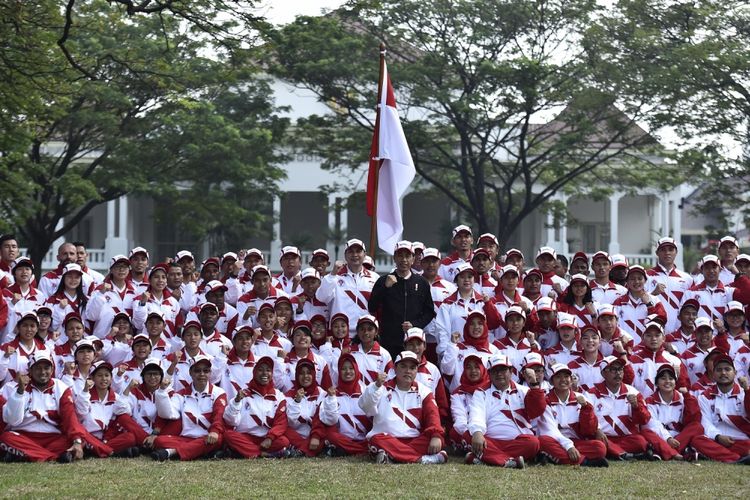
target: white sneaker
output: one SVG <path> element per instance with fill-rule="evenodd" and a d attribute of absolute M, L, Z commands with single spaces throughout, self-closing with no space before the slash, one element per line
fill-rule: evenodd
<path fill-rule="evenodd" d="M 420 462 L 422 464 L 443 464 L 447 462 L 447 454 L 445 451 L 441 451 L 437 454 L 425 455 L 422 456 Z"/>
<path fill-rule="evenodd" d="M 510 459 L 505 463 L 504 468 L 524 469 L 525 467 L 525 461 L 522 455 L 514 458 Z"/>

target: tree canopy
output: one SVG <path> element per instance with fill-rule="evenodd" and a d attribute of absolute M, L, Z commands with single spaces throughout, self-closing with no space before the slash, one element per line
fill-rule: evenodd
<path fill-rule="evenodd" d="M 388 45 L 389 69 L 417 171 L 425 182 L 455 204 L 482 231 L 493 231 L 503 244 L 531 212 L 547 206 L 555 195 L 588 178 L 606 179 L 607 190 L 617 183 L 642 186 L 660 146 L 638 125 L 647 111 L 648 95 L 634 92 L 626 102 L 618 97 L 618 79 L 600 80 L 589 53 L 600 42 L 587 32 L 600 10 L 595 1 L 445 0 L 431 1 L 353 0 L 326 17 L 302 17 L 280 30 L 276 39 L 276 74 L 311 89 L 337 112 L 324 116 L 315 116 L 301 122 L 298 146 L 322 155 L 330 169 L 358 166 L 368 159 L 366 145 L 372 132 L 377 74 L 377 49 L 380 39 Z M 676 180 L 672 175 L 657 176 L 665 185 Z M 668 164 L 653 168 L 675 171 Z"/>
<path fill-rule="evenodd" d="M 273 106 L 269 85 L 255 73 L 255 44 L 247 37 L 242 40 L 222 36 L 216 21 L 212 32 L 186 14 L 200 8 L 208 20 L 208 9 L 233 2 L 139 2 L 139 6 L 169 6 L 155 12 L 128 12 L 130 2 L 70 1 L 62 11 L 53 0 L 38 2 L 11 2 L 2 4 L 4 50 L 0 68 L 3 115 L 0 147 L 0 209 L 2 223 L 28 245 L 32 259 L 39 263 L 52 242 L 75 226 L 94 206 L 129 193 L 148 194 L 174 204 L 168 208 L 189 223 L 196 236 L 252 234 L 263 217 L 257 204 L 248 202 L 260 194 L 274 192 L 276 183 L 283 175 L 277 146 L 288 123 Z M 239 30 L 239 21 L 232 18 L 222 25 L 224 30 Z M 59 48 L 63 36 L 66 53 Z M 60 144 L 59 151 L 49 145 Z"/>

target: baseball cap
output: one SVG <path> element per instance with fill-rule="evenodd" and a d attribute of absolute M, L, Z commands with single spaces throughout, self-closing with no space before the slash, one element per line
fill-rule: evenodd
<path fill-rule="evenodd" d="M 255 313 L 259 316 L 262 311 L 265 310 L 270 310 L 275 312 L 275 309 L 273 304 L 269 302 L 264 302 L 258 306 L 257 313 Z"/>
<path fill-rule="evenodd" d="M 720 261 L 718 257 L 714 255 L 705 255 L 700 261 L 700 268 L 702 269 L 706 263 L 712 263 L 718 266 L 720 266 Z"/>
<path fill-rule="evenodd" d="M 418 251 L 424 251 L 426 247 L 424 243 L 419 241 L 415 241 L 413 242 L 412 243 L 412 249 L 415 253 Z"/>
<path fill-rule="evenodd" d="M 166 274 L 168 274 L 169 270 L 169 265 L 166 263 L 158 263 L 148 270 L 148 278 L 150 279 L 151 276 L 157 271 L 162 271 Z"/>
<path fill-rule="evenodd" d="M 128 257 L 131 258 L 135 255 L 140 253 L 145 255 L 147 259 L 151 259 L 148 252 L 145 248 L 138 246 L 130 250 Z"/>
<path fill-rule="evenodd" d="M 664 247 L 669 246 L 673 246 L 671 247 L 677 248 L 677 246 L 676 242 L 673 238 L 669 237 L 663 237 L 658 240 L 656 249 L 657 251 Z"/>
<path fill-rule="evenodd" d="M 186 250 L 181 250 L 176 253 L 175 257 L 175 261 L 179 261 L 186 258 L 193 261 L 195 260 L 194 256 L 190 251 Z"/>
<path fill-rule="evenodd" d="M 221 281 L 217 280 L 212 280 L 207 283 L 204 289 L 204 294 L 207 294 L 211 292 L 217 291 L 221 291 L 225 292 L 229 289 Z"/>
<path fill-rule="evenodd" d="M 628 266 L 628 262 L 625 256 L 621 254 L 613 254 L 610 258 L 611 263 L 613 268 L 618 267 L 624 267 L 626 268 L 630 266 Z"/>
<path fill-rule="evenodd" d="M 652 320 L 647 322 L 644 329 L 644 333 L 651 329 L 655 329 L 661 333 L 663 334 L 664 332 L 664 328 L 663 326 L 660 322 Z"/>
<path fill-rule="evenodd" d="M 508 307 L 504 315 L 504 319 L 506 319 L 511 315 L 516 314 L 522 316 L 525 320 L 526 316 L 526 315 L 524 311 L 520 306 L 516 305 L 511 305 L 513 306 Z"/>
<path fill-rule="evenodd" d="M 184 336 L 184 335 L 190 328 L 194 328 L 198 330 L 198 332 L 202 334 L 202 328 L 200 322 L 197 320 L 188 320 L 183 326 L 181 334 Z"/>
<path fill-rule="evenodd" d="M 218 313 L 218 306 L 215 304 L 211 302 L 205 302 L 199 305 L 199 313 L 201 313 L 205 310 L 211 308 L 217 311 Z"/>
<path fill-rule="evenodd" d="M 93 343 L 90 339 L 84 338 L 80 339 L 75 345 L 74 352 L 74 356 L 78 351 L 83 348 L 88 348 L 92 350 L 92 351 L 96 351 Z"/>
<path fill-rule="evenodd" d="M 142 374 L 150 367 L 156 367 L 162 375 L 163 377 L 164 372 L 160 362 L 158 358 L 153 357 L 149 357 L 151 358 L 147 358 L 144 362 L 144 365 L 141 371 L 141 375 Z"/>
<path fill-rule="evenodd" d="M 600 371 L 602 371 L 611 366 L 618 364 L 624 366 L 625 362 L 620 358 L 616 356 L 611 355 L 603 358 L 599 365 Z"/>
<path fill-rule="evenodd" d="M 638 265 L 634 265 L 629 267 L 627 274 L 627 276 L 629 276 L 634 273 L 636 273 L 636 272 L 641 274 L 645 277 L 647 277 L 647 274 L 645 270 L 642 266 Z"/>
<path fill-rule="evenodd" d="M 722 237 L 719 242 L 719 247 L 727 243 L 729 243 L 737 247 L 740 247 L 736 238 L 730 235 L 726 236 Z"/>
<path fill-rule="evenodd" d="M 525 259 L 523 254 L 520 250 L 515 248 L 511 248 L 505 252 L 505 256 L 506 260 L 513 256 L 517 256 L 522 258 L 520 259 Z"/>
<path fill-rule="evenodd" d="M 588 280 L 586 276 L 580 273 L 578 273 L 571 276 L 569 284 L 571 285 L 576 282 L 583 282 L 584 284 L 588 284 Z"/>
<path fill-rule="evenodd" d="M 541 297 L 537 302 L 535 307 L 537 311 L 551 311 L 553 312 L 557 310 L 556 303 L 552 298 L 548 297 Z"/>
<path fill-rule="evenodd" d="M 137 343 L 141 342 L 145 342 L 149 344 L 150 346 L 150 339 L 148 335 L 144 333 L 139 333 L 133 337 L 131 344 L 131 347 L 134 347 Z"/>
<path fill-rule="evenodd" d="M 439 260 L 441 258 L 441 254 L 440 253 L 437 249 L 432 247 L 427 247 L 423 252 L 422 256 L 422 260 L 423 260 L 427 258 L 435 258 Z"/>
<path fill-rule="evenodd" d="M 45 304 L 38 306 L 35 310 L 38 316 L 40 314 L 45 314 L 50 315 L 52 314 L 52 310 L 50 306 L 49 306 Z"/>
<path fill-rule="evenodd" d="M 357 327 L 362 324 L 366 323 L 370 323 L 374 325 L 375 327 L 379 329 L 379 323 L 377 319 L 373 316 L 369 314 L 367 314 L 360 317 L 357 322 Z"/>
<path fill-rule="evenodd" d="M 80 315 L 76 312 L 69 312 L 65 317 L 62 323 L 63 328 L 66 328 L 68 323 L 71 321 L 76 321 L 82 324 L 83 324 L 83 321 Z"/>
<path fill-rule="evenodd" d="M 347 241 L 345 245 L 345 250 L 347 250 L 354 247 L 359 247 L 366 251 L 366 249 L 365 245 L 362 240 L 355 238 L 347 240 Z"/>
<path fill-rule="evenodd" d="M 746 254 L 743 253 L 738 255 L 735 260 L 735 263 L 742 261 L 750 262 L 750 255 Z"/>
<path fill-rule="evenodd" d="M 503 266 L 501 270 L 503 272 L 502 273 L 501 277 L 506 275 L 508 273 L 512 273 L 516 274 L 517 277 L 519 274 L 518 268 L 515 265 L 510 264 Z"/>
<path fill-rule="evenodd" d="M 733 311 L 739 311 L 744 313 L 745 309 L 742 303 L 733 300 L 728 302 L 726 307 L 725 314 L 725 315 Z"/>
<path fill-rule="evenodd" d="M 312 336 L 312 325 L 310 321 L 303 319 L 295 322 L 292 328 L 292 336 L 297 330 L 301 330 L 307 333 L 308 336 Z"/>
<path fill-rule="evenodd" d="M 110 259 L 110 264 L 109 266 L 110 268 L 114 266 L 119 263 L 121 263 L 126 264 L 129 268 L 130 264 L 130 261 L 125 255 L 119 254 L 114 256 Z"/>
<path fill-rule="evenodd" d="M 577 322 L 575 316 L 567 313 L 562 312 L 558 312 L 557 316 L 557 320 L 558 328 L 562 327 L 577 328 Z"/>
<path fill-rule="evenodd" d="M 552 247 L 544 246 L 540 247 L 538 251 L 537 250 L 536 258 L 538 258 L 543 255 L 549 255 L 554 259 L 558 258 L 556 252 Z"/>
<path fill-rule="evenodd" d="M 473 234 L 471 228 L 467 225 L 462 224 L 455 227 L 452 232 L 452 238 L 454 238 L 459 234 L 462 232 L 468 232 L 470 236 L 471 235 Z"/>
<path fill-rule="evenodd" d="M 676 380 L 676 372 L 674 368 L 671 364 L 667 363 L 661 363 L 657 368 L 656 373 L 655 380 L 657 380 L 661 377 L 662 373 L 667 372 L 671 373 L 674 379 L 675 378 Z"/>
<path fill-rule="evenodd" d="M 478 241 L 479 242 L 483 241 L 484 240 L 488 240 L 492 242 L 496 245 L 500 245 L 497 238 L 494 234 L 490 233 L 484 233 L 479 236 Z"/>
<path fill-rule="evenodd" d="M 247 333 L 252 337 L 254 336 L 255 332 L 251 325 L 244 325 L 236 327 L 232 333 L 232 339 L 234 340 L 238 334 L 243 333 Z"/>
<path fill-rule="evenodd" d="M 260 264 L 253 267 L 252 272 L 253 277 L 255 274 L 259 272 L 268 274 L 270 276 L 271 274 L 268 267 L 264 265 Z"/>
<path fill-rule="evenodd" d="M 532 268 L 526 272 L 523 278 L 525 280 L 530 277 L 532 276 L 536 276 L 541 280 L 543 280 L 543 275 L 541 271 L 537 268 Z"/>
<path fill-rule="evenodd" d="M 13 264 L 11 272 L 15 271 L 18 267 L 30 267 L 34 271 L 34 266 L 32 261 L 30 258 L 23 256 L 16 258 Z"/>
<path fill-rule="evenodd" d="M 488 258 L 489 260 L 490 256 L 490 255 L 488 251 L 484 248 L 479 248 L 475 250 L 474 250 L 472 255 L 471 257 L 471 261 L 473 261 L 475 257 L 482 255 Z"/>
<path fill-rule="evenodd" d="M 373 260 L 371 256 L 369 255 L 365 255 L 363 259 L 363 267 L 364 267 L 369 270 L 375 270 L 375 265 Z"/>
<path fill-rule="evenodd" d="M 147 320 L 153 317 L 157 317 L 163 321 L 165 321 L 165 316 L 163 312 L 164 311 L 154 309 L 154 310 L 149 311 L 149 312 L 146 319 Z"/>
<path fill-rule="evenodd" d="M 54 366 L 51 353 L 49 350 L 43 349 L 45 350 L 37 350 L 32 354 L 28 358 L 28 367 L 30 368 L 38 363 L 42 362 L 46 362 L 53 366 Z"/>
<path fill-rule="evenodd" d="M 700 308 L 700 304 L 698 300 L 693 298 L 691 298 L 686 300 L 682 303 L 680 307 L 680 311 L 686 307 L 691 307 L 695 309 L 697 312 Z"/>
<path fill-rule="evenodd" d="M 220 267 L 220 262 L 218 258 L 216 257 L 209 257 L 202 262 L 201 267 L 202 268 L 206 267 L 208 265 L 214 265 L 218 267 Z"/>
<path fill-rule="evenodd" d="M 589 261 L 588 257 L 586 253 L 582 251 L 579 251 L 574 254 L 571 260 L 571 263 L 577 260 L 582 260 L 586 262 L 588 265 Z"/>
<path fill-rule="evenodd" d="M 560 363 L 554 363 L 550 368 L 551 373 L 551 377 L 553 377 L 557 374 L 562 372 L 566 372 L 571 375 L 572 375 L 572 371 L 567 365 Z"/>
<path fill-rule="evenodd" d="M 404 343 L 405 343 L 412 339 L 418 339 L 422 341 L 422 342 L 426 342 L 426 337 L 424 332 L 421 328 L 415 327 L 411 327 L 413 328 L 408 329 L 406 333 L 405 332 Z"/>
<path fill-rule="evenodd" d="M 456 266 L 455 272 L 456 270 L 456 272 L 454 276 L 454 282 L 458 277 L 460 274 L 467 272 L 471 272 L 473 277 L 473 275 L 474 271 L 472 267 L 469 263 L 463 262 Z"/>
<path fill-rule="evenodd" d="M 194 366 L 196 366 L 201 363 L 205 363 L 209 365 L 210 368 L 212 364 L 211 358 L 203 354 L 199 354 L 194 357 L 190 366 L 191 371 Z"/>
<path fill-rule="evenodd" d="M 23 321 L 27 319 L 31 319 L 37 323 L 37 325 L 39 324 L 39 320 L 37 311 L 31 310 L 24 312 L 18 321 L 19 324 Z"/>
<path fill-rule="evenodd" d="M 238 258 L 238 257 L 237 253 L 233 252 L 230 251 L 223 254 L 221 261 L 221 264 L 224 264 L 227 260 L 231 259 L 237 262 Z"/>
<path fill-rule="evenodd" d="M 419 360 L 416 354 L 410 351 L 403 351 L 397 355 L 395 362 L 394 360 L 394 365 L 398 365 L 400 363 L 404 361 L 411 361 L 418 365 L 419 364 Z"/>
<path fill-rule="evenodd" d="M 694 326 L 696 330 L 702 327 L 706 327 L 712 330 L 713 330 L 713 325 L 711 321 L 708 317 L 697 317 L 694 323 Z"/>
<path fill-rule="evenodd" d="M 716 367 L 719 363 L 724 362 L 730 364 L 733 368 L 735 367 L 734 363 L 733 358 L 724 352 L 721 352 L 714 357 L 714 367 Z"/>
<path fill-rule="evenodd" d="M 301 253 L 297 246 L 285 246 L 281 248 L 280 253 L 280 259 L 289 254 L 295 255 L 299 257 L 301 257 Z"/>
<path fill-rule="evenodd" d="M 245 257 L 246 260 L 249 256 L 254 255 L 261 258 L 262 259 L 264 258 L 263 254 L 259 249 L 255 248 L 251 248 L 247 250 Z"/>
<path fill-rule="evenodd" d="M 618 317 L 617 311 L 613 305 L 609 304 L 601 304 L 597 311 L 598 317 L 605 316 L 611 316 Z"/>
<path fill-rule="evenodd" d="M 326 250 L 322 248 L 318 248 L 313 251 L 311 255 L 311 259 L 315 257 L 322 256 L 329 260 L 330 260 L 330 258 L 329 254 Z"/>
<path fill-rule="evenodd" d="M 65 265 L 63 269 L 62 276 L 66 275 L 68 273 L 73 272 L 77 272 L 81 274 L 83 274 L 82 269 L 77 263 L 70 263 Z"/>
<path fill-rule="evenodd" d="M 490 371 L 498 367 L 505 367 L 512 368 L 512 364 L 507 356 L 503 354 L 497 353 L 490 358 L 489 363 L 489 369 Z"/>
<path fill-rule="evenodd" d="M 610 262 L 611 264 L 611 260 L 610 257 L 608 253 L 603 251 L 597 251 L 597 252 L 593 254 L 591 258 L 591 262 L 593 263 L 596 259 L 603 258 Z"/>
<path fill-rule="evenodd" d="M 313 278 L 319 280 L 320 280 L 320 276 L 318 271 L 315 268 L 309 267 L 301 271 L 300 277 L 302 281 L 308 278 Z"/>
<path fill-rule="evenodd" d="M 525 368 L 530 368 L 536 366 L 544 366 L 544 362 L 541 354 L 534 352 L 530 352 L 524 357 L 523 366 Z"/>
<path fill-rule="evenodd" d="M 412 254 L 414 253 L 411 242 L 406 240 L 401 240 L 396 243 L 394 250 L 394 254 L 395 254 L 400 250 L 406 250 L 410 253 Z"/>
<path fill-rule="evenodd" d="M 104 360 L 100 360 L 92 364 L 91 374 L 93 375 L 97 370 L 102 369 L 106 369 L 112 372 L 113 368 L 112 364 Z"/>

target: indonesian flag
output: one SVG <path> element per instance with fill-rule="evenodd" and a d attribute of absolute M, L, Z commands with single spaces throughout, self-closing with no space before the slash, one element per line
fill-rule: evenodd
<path fill-rule="evenodd" d="M 369 217 L 377 216 L 378 247 L 387 253 L 392 255 L 396 243 L 402 238 L 403 228 L 401 209 L 399 202 L 415 175 L 415 169 L 397 112 L 393 89 L 384 63 L 382 93 L 371 146 L 367 188 L 367 213 Z M 377 193 L 375 193 L 376 175 L 377 177 Z M 374 206 L 377 195 L 377 208 Z"/>

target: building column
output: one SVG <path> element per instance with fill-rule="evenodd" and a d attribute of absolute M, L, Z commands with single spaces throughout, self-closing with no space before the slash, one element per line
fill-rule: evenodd
<path fill-rule="evenodd" d="M 280 196 L 275 196 L 273 200 L 273 217 L 274 217 L 272 241 L 270 243 L 270 253 L 268 265 L 277 265 L 278 257 L 282 247 L 281 236 L 281 200 Z"/>
<path fill-rule="evenodd" d="M 549 211 L 546 216 L 546 235 L 545 246 L 549 247 L 556 248 L 555 235 L 554 221 L 554 217 L 553 212 Z"/>
<path fill-rule="evenodd" d="M 673 192 L 674 196 L 670 209 L 672 214 L 673 236 L 677 246 L 678 252 L 675 260 L 675 264 L 678 269 L 683 270 L 684 268 L 684 264 L 683 245 L 681 239 L 682 212 L 681 203 L 680 189 L 676 188 Z"/>
<path fill-rule="evenodd" d="M 611 255 L 620 253 L 619 234 L 619 202 L 623 194 L 621 193 L 614 193 L 609 196 L 610 212 L 610 240 L 608 248 L 608 253 Z"/>
<path fill-rule="evenodd" d="M 661 237 L 665 237 L 670 235 L 670 220 L 669 197 L 668 193 L 664 193 L 661 197 Z"/>
<path fill-rule="evenodd" d="M 105 262 L 107 262 L 115 255 L 128 255 L 128 241 L 126 236 L 127 218 L 127 198 L 123 196 L 116 200 L 112 200 L 107 203 L 107 235 L 105 239 Z M 119 218 L 116 213 L 119 208 Z"/>

